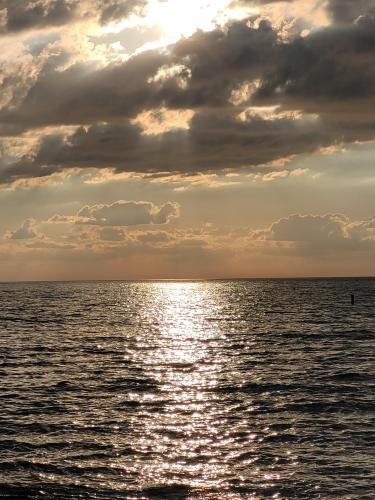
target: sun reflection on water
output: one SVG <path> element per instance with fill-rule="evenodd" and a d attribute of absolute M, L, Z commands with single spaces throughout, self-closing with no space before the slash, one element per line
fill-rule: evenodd
<path fill-rule="evenodd" d="M 233 326 L 228 329 L 226 303 L 220 295 L 221 287 L 201 282 L 161 282 L 142 285 L 142 303 L 138 316 L 141 335 L 137 338 L 132 355 L 134 363 L 142 368 L 144 379 L 154 381 L 155 386 L 141 395 L 137 392 L 127 394 L 128 401 L 133 401 L 140 406 L 130 420 L 130 427 L 135 430 L 132 447 L 136 454 L 131 466 L 144 488 L 197 488 L 203 492 L 210 490 L 231 492 L 221 498 L 242 498 L 232 489 L 244 487 L 252 475 L 257 482 L 272 486 L 280 479 L 275 466 L 267 467 L 263 473 L 259 463 L 259 448 L 262 444 L 263 434 L 254 431 L 249 415 L 253 406 L 226 392 L 234 392 L 244 384 L 239 359 L 231 354 Z M 178 498 L 185 498 L 184 494 L 180 492 Z M 233 464 L 237 464 L 237 470 L 233 471 Z"/>
<path fill-rule="evenodd" d="M 118 452 L 111 466 L 125 476 L 137 478 L 135 490 L 150 491 L 159 498 L 189 498 L 189 490 L 200 491 L 202 498 L 242 498 L 241 491 L 247 491 L 247 498 L 258 498 L 249 494 L 249 487 L 258 487 L 277 494 L 277 483 L 283 479 L 273 445 L 266 442 L 277 438 L 277 432 L 270 425 L 264 426 L 262 422 L 272 423 L 272 416 L 263 417 L 262 405 L 270 404 L 272 394 L 265 392 L 261 400 L 245 388 L 257 382 L 249 370 L 244 368 L 245 352 L 251 355 L 251 346 L 257 342 L 250 332 L 241 332 L 238 321 L 243 313 L 227 303 L 228 291 L 222 284 L 202 282 L 157 282 L 135 284 L 132 294 L 136 299 L 132 306 L 137 312 L 132 321 L 129 337 L 124 345 L 126 352 L 124 359 L 129 365 L 126 371 L 134 374 L 128 382 L 134 389 L 118 395 L 118 404 L 124 408 L 124 423 L 128 429 L 125 443 L 121 431 L 114 435 L 113 446 Z M 291 462 L 295 459 L 287 455 L 287 448 L 280 458 Z M 246 344 L 244 355 L 239 349 Z"/>
<path fill-rule="evenodd" d="M 155 348 L 144 353 L 143 363 L 150 375 L 156 379 L 167 402 L 162 412 L 149 421 L 141 442 L 143 447 L 152 439 L 154 452 L 165 459 L 151 463 L 142 473 L 145 484 L 168 484 L 185 482 L 188 476 L 190 486 L 204 486 L 215 477 L 226 475 L 225 465 L 216 459 L 214 450 L 216 442 L 227 439 L 221 430 L 222 420 L 214 411 L 214 405 L 218 398 L 214 392 L 224 359 L 217 356 L 219 344 L 225 340 L 225 336 L 204 321 L 207 312 L 214 306 L 209 290 L 203 283 L 180 283 L 157 283 L 152 287 L 153 319 L 150 335 L 155 340 Z"/>

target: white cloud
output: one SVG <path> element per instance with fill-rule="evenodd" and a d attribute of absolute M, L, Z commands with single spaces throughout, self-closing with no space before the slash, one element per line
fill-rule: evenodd
<path fill-rule="evenodd" d="M 339 253 L 356 251 L 375 250 L 375 217 L 365 220 L 352 222 L 347 216 L 340 214 L 311 215 L 294 214 L 274 222 L 269 228 L 252 232 L 251 235 L 254 240 L 263 241 L 266 247 L 301 255 Z"/>

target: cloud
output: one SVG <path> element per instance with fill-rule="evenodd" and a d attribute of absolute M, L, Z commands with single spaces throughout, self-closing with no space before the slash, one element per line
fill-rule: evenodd
<path fill-rule="evenodd" d="M 329 0 L 327 7 L 327 9 L 333 20 L 335 24 L 350 24 L 357 20 L 361 16 L 373 16 L 375 13 L 375 4 L 374 0 Z"/>
<path fill-rule="evenodd" d="M 252 234 L 252 238 L 262 242 L 274 251 L 305 256 L 310 255 L 319 255 L 360 251 L 375 251 L 375 217 L 362 221 L 352 221 L 347 217 L 341 214 L 311 215 L 294 214 L 273 223 L 268 229 L 255 231 Z M 285 244 L 280 246 L 279 242 Z"/>
<path fill-rule="evenodd" d="M 104 241 L 108 241 L 117 242 L 124 241 L 125 237 L 124 231 L 122 229 L 114 227 L 105 227 L 101 229 L 100 234 L 100 239 Z"/>
<path fill-rule="evenodd" d="M 139 127 L 128 122 L 121 125 L 109 125 L 103 124 L 80 128 L 70 136 L 54 135 L 44 136 L 34 157 L 28 155 L 0 170 L 0 179 L 3 183 L 15 181 L 20 178 L 49 176 L 55 172 L 60 172 L 68 168 L 113 168 L 117 173 L 126 172 L 155 173 L 193 173 L 245 167 L 258 167 L 270 162 L 281 159 L 300 153 L 312 152 L 331 144 L 335 137 L 334 131 L 318 120 L 305 116 L 298 117 L 288 116 L 273 120 L 264 119 L 261 115 L 252 113 L 241 119 L 231 110 L 225 111 L 204 111 L 197 113 L 191 120 L 189 129 L 171 131 L 155 136 L 144 135 Z"/>
<path fill-rule="evenodd" d="M 37 238 L 40 236 L 36 229 L 36 221 L 30 218 L 24 221 L 20 227 L 13 231 L 6 233 L 5 238 L 11 240 L 27 240 Z"/>
<path fill-rule="evenodd" d="M 109 22 L 117 21 L 127 17 L 132 13 L 139 12 L 139 9 L 147 4 L 147 0 L 108 0 L 104 2 L 103 0 L 94 0 L 94 6 L 99 12 L 99 19 L 101 24 L 105 24 Z"/>
<path fill-rule="evenodd" d="M 339 22 L 340 7 L 332 1 L 328 4 L 335 24 L 314 31 L 303 37 L 298 35 L 286 40 L 282 39 L 276 28 L 264 19 L 236 21 L 207 33 L 199 32 L 163 50 L 152 50 L 133 56 L 128 61 L 98 67 L 88 62 L 37 70 L 33 79 L 19 95 L 18 101 L 11 100 L 0 109 L 0 133 L 6 142 L 10 135 L 28 134 L 36 129 L 42 139 L 25 154 L 0 160 L 0 181 L 6 183 L 22 178 L 47 176 L 68 168 L 113 168 L 116 172 L 189 173 L 249 167 L 259 171 L 259 166 L 298 154 L 309 153 L 331 146 L 375 139 L 375 124 L 372 113 L 375 103 L 375 70 L 372 62 L 375 56 L 375 24 L 370 2 L 351 3 L 353 21 Z M 188 112 L 192 118 L 184 130 L 169 130 L 161 125 L 161 133 L 147 137 L 136 118 L 161 109 Z M 50 133 L 47 127 L 76 126 L 75 132 Z M 106 3 L 112 13 L 117 10 L 116 3 Z M 266 116 L 264 108 L 271 110 Z"/>
<path fill-rule="evenodd" d="M 4 107 L 0 112 L 0 134 L 16 134 L 36 128 L 60 125 L 87 125 L 105 122 L 110 123 L 122 122 L 126 118 L 134 118 L 145 110 L 151 110 L 164 106 L 170 109 L 228 108 L 232 91 L 245 81 L 252 81 L 258 78 L 266 71 L 270 71 L 276 62 L 277 50 L 277 34 L 267 22 L 261 22 L 257 28 L 251 27 L 244 21 L 235 23 L 208 33 L 198 32 L 190 38 L 184 39 L 169 47 L 168 51 L 152 50 L 134 56 L 127 61 L 98 68 L 93 67 L 92 63 L 76 63 L 64 69 L 56 68 L 40 71 L 37 78 L 19 105 Z"/>
<path fill-rule="evenodd" d="M 0 33 L 18 32 L 31 29 L 41 29 L 62 26 L 73 22 L 86 20 L 91 18 L 103 24 L 117 20 L 123 19 L 136 10 L 145 5 L 145 0 L 0 0 L 0 9 L 3 13 L 3 22 L 0 28 Z"/>
<path fill-rule="evenodd" d="M 270 4 L 285 4 L 283 3 L 295 4 L 299 9 L 302 5 L 308 8 L 312 11 L 318 9 L 323 5 L 330 17 L 333 24 L 351 23 L 357 19 L 360 15 L 372 13 L 374 12 L 375 4 L 374 0 L 326 0 L 323 2 L 319 0 L 236 0 L 232 3 L 239 5 L 264 6 Z"/>
<path fill-rule="evenodd" d="M 1 33 L 8 32 L 21 31 L 26 29 L 37 28 L 43 28 L 47 26 L 59 26 L 67 23 L 73 20 L 78 6 L 78 2 L 66 0 L 33 1 L 29 0 L 2 0 L 0 3 L 0 9 L 3 10 L 3 23 L 1 29 Z"/>
<path fill-rule="evenodd" d="M 138 201 L 128 201 L 120 200 L 108 205 L 102 204 L 91 206 L 86 206 L 79 210 L 76 216 L 64 216 L 56 215 L 49 219 L 48 223 L 76 223 L 91 226 L 118 227 L 145 225 L 164 225 L 179 217 L 179 204 L 172 202 L 168 202 L 160 206 L 158 206 L 150 202 Z M 105 239 L 118 239 L 124 233 L 114 229 L 101 232 Z"/>
<path fill-rule="evenodd" d="M 60 125 L 74 125 L 87 124 L 104 121 L 109 122 L 137 115 L 140 111 L 163 101 L 159 83 L 147 83 L 168 58 L 155 51 L 137 56 L 125 63 L 112 65 L 102 68 L 97 68 L 91 63 L 78 62 L 69 66 L 65 69 L 49 67 L 40 71 L 34 83 L 29 87 L 23 100 L 17 107 L 9 106 L 0 110 L 0 134 L 15 134 L 35 128 Z M 169 91 L 173 90 L 172 82 Z M 14 81 L 13 85 L 18 86 Z"/>
<path fill-rule="evenodd" d="M 173 240 L 173 235 L 164 231 L 163 232 L 159 231 L 157 232 L 144 232 L 137 234 L 137 240 L 145 244 L 151 244 L 153 245 L 164 244 L 168 243 Z"/>
<path fill-rule="evenodd" d="M 108 274 L 99 275 L 104 278 L 113 276 L 125 278 L 221 277 L 252 275 L 262 276 L 352 275 L 370 275 L 375 255 L 375 217 L 364 220 L 352 220 L 341 214 L 311 215 L 294 214 L 274 222 L 270 227 L 249 233 L 249 228 L 206 224 L 193 228 L 125 226 L 108 226 L 95 223 L 91 225 L 80 224 L 67 227 L 45 227 L 48 235 L 18 241 L 17 245 L 9 239 L 4 240 L 0 248 L 0 259 L 9 262 L 26 262 L 33 267 L 38 261 L 42 268 L 64 270 L 71 278 L 97 276 L 96 271 L 105 269 Z M 76 274 L 69 274 L 72 265 Z M 7 271 L 6 266 L 2 266 L 3 274 Z"/>
<path fill-rule="evenodd" d="M 375 19 L 370 22 L 371 28 L 362 22 L 346 27 L 334 29 L 328 28 L 311 34 L 307 37 L 296 40 L 282 47 L 279 62 L 272 71 L 262 79 L 262 83 L 254 96 L 254 101 L 263 105 L 280 104 L 286 109 L 298 109 L 308 113 L 318 113 L 328 123 L 339 129 L 340 123 L 342 132 L 351 131 L 350 122 L 355 121 L 357 126 L 362 125 L 373 134 L 372 122 L 367 106 L 374 104 L 374 92 L 375 72 L 370 62 L 375 52 Z"/>

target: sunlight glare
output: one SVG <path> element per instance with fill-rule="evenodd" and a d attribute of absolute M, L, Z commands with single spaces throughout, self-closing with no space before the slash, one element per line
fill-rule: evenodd
<path fill-rule="evenodd" d="M 160 38 L 156 39 L 151 36 L 149 41 L 136 50 L 137 54 L 146 50 L 156 50 L 176 42 L 180 39 L 189 37 L 199 30 L 206 32 L 214 29 L 218 26 L 223 26 L 230 20 L 242 19 L 248 15 L 258 10 L 248 7 L 234 6 L 231 0 L 150 0 L 143 16 L 133 16 L 117 23 L 111 23 L 101 28 L 101 34 L 118 33 L 126 29 L 137 27 L 146 33 L 156 29 L 160 34 Z"/>
<path fill-rule="evenodd" d="M 199 29 L 206 31 L 213 29 L 221 12 L 228 4 L 228 0 L 188 0 L 169 0 L 164 2 L 156 1 L 151 2 L 148 17 L 150 24 L 160 25 L 163 32 L 166 37 L 172 39 L 177 39 L 190 36 Z"/>

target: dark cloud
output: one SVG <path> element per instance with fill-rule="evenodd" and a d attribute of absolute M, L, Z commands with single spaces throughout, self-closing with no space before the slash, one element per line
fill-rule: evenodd
<path fill-rule="evenodd" d="M 222 29 L 217 29 L 208 33 L 199 32 L 190 38 L 182 40 L 175 45 L 172 49 L 175 64 L 181 63 L 186 65 L 190 77 L 187 81 L 186 87 L 174 95 L 167 95 L 167 104 L 177 107 L 209 107 L 226 106 L 232 92 L 243 82 L 251 82 L 260 78 L 276 64 L 279 51 L 279 47 L 277 34 L 266 20 L 262 20 L 257 27 L 251 27 L 248 23 L 248 19 L 241 22 L 234 22 Z"/>
<path fill-rule="evenodd" d="M 41 72 L 36 82 L 28 91 L 24 100 L 17 108 L 11 107 L 0 111 L 0 134 L 16 134 L 31 128 L 55 125 L 88 124 L 99 121 L 109 122 L 137 115 L 141 111 L 162 105 L 174 108 L 190 108 L 227 106 L 231 93 L 243 81 L 251 81 L 258 78 L 274 65 L 277 52 L 277 35 L 266 21 L 254 30 L 244 22 L 231 24 L 226 30 L 217 29 L 209 33 L 199 32 L 191 38 L 181 41 L 171 48 L 170 54 L 150 51 L 131 58 L 128 62 L 109 66 L 96 71 L 91 65 L 76 64 L 63 71 L 59 68 L 54 69 L 49 66 Z"/>
<path fill-rule="evenodd" d="M 327 9 L 332 18 L 333 22 L 337 24 L 350 24 L 357 20 L 361 16 L 373 16 L 375 13 L 375 0 L 329 0 L 327 5 Z"/>
<path fill-rule="evenodd" d="M 69 23 L 87 18 L 97 18 L 102 24 L 112 21 L 121 19 L 127 16 L 136 9 L 145 5 L 146 0 L 0 0 L 0 8 L 4 13 L 4 21 L 0 29 L 0 33 L 15 32 L 31 29 L 40 29 L 65 25 Z"/>
<path fill-rule="evenodd" d="M 135 115 L 144 108 L 152 107 L 163 101 L 162 87 L 159 83 L 149 84 L 148 80 L 170 59 L 156 51 L 142 54 L 126 63 L 118 65 L 114 65 L 98 70 L 87 64 L 74 64 L 64 71 L 48 68 L 40 73 L 38 80 L 32 85 L 22 103 L 15 109 L 11 107 L 0 111 L 0 133 L 7 134 L 16 134 L 28 129 L 52 125 L 92 123 L 98 121 L 112 121 Z M 170 92 L 178 88 L 176 83 L 170 82 L 168 87 Z M 165 89 L 164 94 L 168 95 Z"/>
<path fill-rule="evenodd" d="M 43 28 L 47 26 L 59 26 L 67 23 L 73 20 L 76 14 L 78 6 L 78 2 L 74 0 L 51 0 L 47 1 L 17 0 L 0 0 L 0 9 L 5 11 L 5 21 L 1 28 L 1 32 L 9 32 L 20 31 L 33 28 Z"/>
<path fill-rule="evenodd" d="M 87 128 L 81 128 L 67 138 L 57 135 L 48 136 L 44 138 L 35 157 L 25 157 L 2 171 L 0 178 L 4 183 L 15 180 L 19 177 L 42 177 L 63 169 L 79 167 L 113 168 L 118 172 L 146 172 L 193 173 L 223 169 L 256 166 L 295 154 L 315 151 L 318 148 L 332 144 L 335 137 L 335 131 L 328 128 L 317 119 L 308 119 L 291 116 L 273 116 L 269 119 L 255 113 L 244 116 L 244 122 L 233 112 L 202 111 L 191 120 L 190 129 L 172 131 L 156 136 L 143 135 L 138 127 L 129 123 L 122 125 L 97 125 Z"/>
<path fill-rule="evenodd" d="M 14 75 L 11 82 L 14 94 L 26 96 L 16 107 L 13 102 L 0 111 L 0 135 L 16 135 L 30 129 L 53 125 L 73 125 L 94 123 L 100 121 L 112 122 L 134 116 L 141 111 L 162 105 L 178 109 L 190 108 L 227 107 L 231 93 L 244 81 L 252 81 L 274 66 L 277 53 L 277 35 L 265 20 L 256 29 L 249 27 L 245 22 L 233 23 L 226 29 L 217 29 L 210 33 L 199 32 L 191 38 L 183 40 L 172 47 L 169 54 L 152 51 L 133 57 L 127 63 L 112 65 L 96 71 L 91 65 L 75 64 L 62 71 L 55 59 L 67 58 L 66 53 L 55 54 L 43 66 L 36 81 L 32 84 L 26 78 L 17 82 Z"/>
<path fill-rule="evenodd" d="M 339 23 L 287 41 L 280 39 L 276 31 L 264 20 L 255 25 L 248 20 L 233 23 L 208 33 L 198 32 L 163 51 L 155 50 L 136 55 L 126 62 L 99 69 L 78 63 L 64 70 L 52 67 L 41 70 L 38 77 L 19 104 L 6 106 L 0 112 L 0 134 L 7 135 L 52 125 L 77 125 L 76 131 L 66 137 L 59 134 L 46 135 L 36 149 L 18 160 L 0 165 L 1 181 L 8 182 L 21 177 L 45 176 L 65 168 L 80 167 L 114 168 L 118 172 L 193 172 L 260 165 L 293 155 L 312 152 L 328 146 L 375 139 L 375 122 L 372 111 L 375 105 L 375 20 L 367 8 L 370 2 L 362 2 L 363 15 L 355 18 L 354 23 Z M 170 109 L 193 109 L 195 113 L 188 130 L 174 130 L 155 136 L 144 135 L 131 119 L 146 110 L 157 109 L 163 106 Z M 251 90 L 237 102 L 231 97 L 245 85 Z M 264 114 L 264 106 L 271 110 Z"/>
<path fill-rule="evenodd" d="M 326 10 L 330 17 L 333 24 L 337 25 L 344 24 L 351 24 L 361 16 L 366 15 L 374 15 L 375 11 L 375 0 L 303 0 L 234 0 L 233 5 L 241 5 L 262 6 L 270 4 L 285 3 L 303 4 L 305 6 L 309 6 L 313 12 L 313 10 L 322 6 L 325 6 Z"/>
<path fill-rule="evenodd" d="M 328 28 L 315 32 L 308 36 L 283 45 L 278 63 L 273 70 L 263 77 L 262 84 L 253 101 L 264 104 L 268 103 L 281 104 L 284 108 L 297 109 L 320 114 L 330 118 L 339 117 L 343 119 L 365 121 L 370 118 L 369 108 L 375 104 L 375 69 L 371 62 L 375 56 L 375 19 L 363 17 L 356 24 L 339 28 Z"/>

